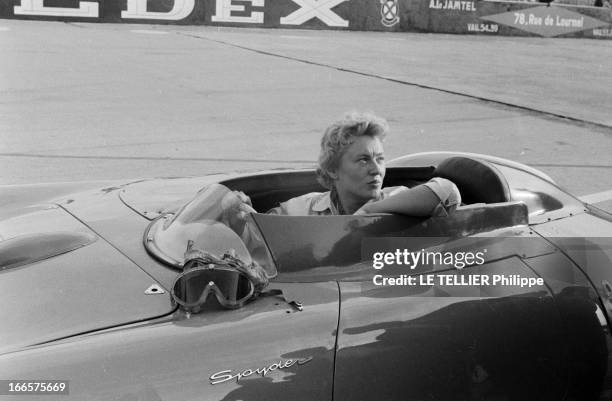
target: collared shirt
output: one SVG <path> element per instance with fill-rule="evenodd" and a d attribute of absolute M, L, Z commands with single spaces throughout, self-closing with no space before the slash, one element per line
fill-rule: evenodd
<path fill-rule="evenodd" d="M 293 198 L 268 211 L 269 214 L 274 214 L 298 216 L 321 215 L 339 215 L 340 213 L 331 198 L 331 193 L 329 192 L 314 192 Z M 446 216 L 460 205 L 461 201 L 461 196 L 455 184 L 448 180 L 438 177 L 432 179 L 423 185 L 433 191 L 440 201 L 433 211 L 431 216 Z M 381 196 L 380 200 L 410 189 L 404 186 L 395 186 L 381 189 Z"/>

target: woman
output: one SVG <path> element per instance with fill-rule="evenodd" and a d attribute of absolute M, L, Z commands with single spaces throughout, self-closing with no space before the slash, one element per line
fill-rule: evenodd
<path fill-rule="evenodd" d="M 330 191 L 322 193 L 311 193 L 290 199 L 268 213 L 292 215 L 327 215 L 389 213 L 398 213 L 416 216 L 444 216 L 453 211 L 461 202 L 459 191 L 453 183 L 443 178 L 435 178 L 424 184 L 409 188 L 401 186 L 397 187 L 381 188 L 385 173 L 385 163 L 383 141 L 388 131 L 388 125 L 385 120 L 370 114 L 351 113 L 328 127 L 322 138 L 317 173 L 319 182 Z"/>

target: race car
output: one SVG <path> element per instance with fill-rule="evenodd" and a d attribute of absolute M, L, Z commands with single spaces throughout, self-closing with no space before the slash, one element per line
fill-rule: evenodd
<path fill-rule="evenodd" d="M 612 315 L 612 216 L 580 200 L 558 187 L 549 176 L 525 165 L 491 156 L 453 152 L 410 154 L 388 163 L 384 186 L 413 186 L 439 176 L 455 182 L 464 202 L 451 216 L 426 218 L 391 214 L 324 216 L 284 216 L 265 213 L 280 202 L 305 193 L 322 190 L 312 170 L 284 170 L 137 181 L 84 190 L 85 184 L 17 188 L 0 195 L 0 293 L 2 298 L 0 338 L 0 393 L 8 399 L 149 400 L 601 400 L 612 398 L 610 319 Z"/>

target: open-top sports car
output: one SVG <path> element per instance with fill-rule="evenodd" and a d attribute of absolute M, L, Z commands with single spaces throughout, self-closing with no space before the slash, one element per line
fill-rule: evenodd
<path fill-rule="evenodd" d="M 321 190 L 312 170 L 145 180 L 66 194 L 67 188 L 17 188 L 0 195 L 0 317 L 0 392 L 17 397 L 37 393 L 41 399 L 126 400 L 593 400 L 612 399 L 610 319 L 612 315 L 612 216 L 586 204 L 559 188 L 547 175 L 524 165 L 484 155 L 436 152 L 404 156 L 389 163 L 384 185 L 413 186 L 437 176 L 452 180 L 460 190 L 464 204 L 448 217 L 419 218 L 401 215 L 288 216 L 265 214 L 269 209 L 294 196 Z M 245 213 L 244 193 L 257 212 Z M 61 383 L 53 388 L 39 383 Z"/>

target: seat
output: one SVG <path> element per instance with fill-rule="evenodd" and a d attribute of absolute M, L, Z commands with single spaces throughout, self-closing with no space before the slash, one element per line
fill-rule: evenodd
<path fill-rule="evenodd" d="M 314 170 L 308 171 L 288 171 L 260 174 L 234 178 L 220 182 L 230 189 L 244 192 L 251 200 L 253 206 L 258 212 L 263 213 L 274 207 L 278 206 L 279 203 L 304 194 L 312 192 L 322 192 L 327 191 L 316 181 L 316 175 Z"/>
<path fill-rule="evenodd" d="M 312 192 L 323 192 L 328 191 L 317 182 L 315 170 L 306 171 L 289 171 L 259 174 L 234 178 L 220 182 L 230 189 L 241 191 L 249 196 L 255 209 L 263 213 L 289 199 Z M 406 185 L 410 187 L 433 178 L 434 167 L 428 166 L 426 167 L 395 167 L 387 169 L 387 173 L 384 179 L 384 186 Z"/>
<path fill-rule="evenodd" d="M 465 204 L 484 203 L 499 203 L 511 201 L 510 190 L 507 182 L 504 177 L 491 163 L 481 160 L 474 159 L 466 157 L 453 157 L 444 160 L 437 166 L 434 175 L 440 177 L 448 179 L 456 184 L 462 196 L 462 201 Z"/>

